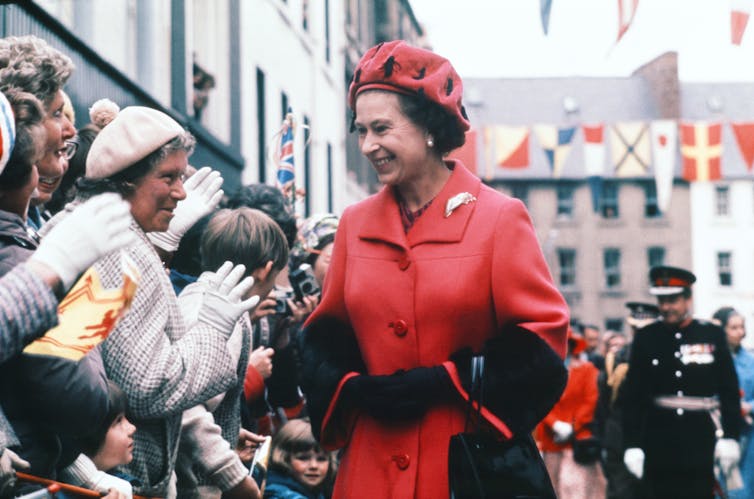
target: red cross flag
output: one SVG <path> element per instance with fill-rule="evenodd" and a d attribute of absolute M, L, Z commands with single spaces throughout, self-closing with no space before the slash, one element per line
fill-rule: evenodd
<path fill-rule="evenodd" d="M 719 180 L 721 176 L 721 169 L 720 165 L 722 152 L 721 135 L 722 127 L 720 123 L 694 122 L 696 123 L 681 123 L 681 152 L 683 163 L 683 178 L 688 181 L 702 181 Z"/>

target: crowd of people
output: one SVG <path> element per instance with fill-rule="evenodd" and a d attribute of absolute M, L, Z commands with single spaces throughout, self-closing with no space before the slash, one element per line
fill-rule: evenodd
<path fill-rule="evenodd" d="M 106 98 L 91 104 L 89 123 L 79 128 L 64 87 L 75 68 L 70 58 L 33 35 L 0 39 L 0 497 L 33 497 L 51 479 L 65 488 L 54 497 L 76 497 L 83 487 L 108 497 L 325 499 L 362 497 L 437 498 L 450 496 L 449 439 L 468 429 L 473 386 L 479 386 L 476 427 L 496 441 L 533 436 L 558 497 L 712 497 L 714 492 L 751 498 L 754 446 L 749 445 L 754 387 L 754 358 L 742 349 L 743 317 L 733 309 L 720 309 L 715 324 L 691 319 L 691 273 L 670 267 L 653 269 L 650 279 L 659 304 L 629 303 L 632 334 L 601 333 L 595 325 L 569 324 L 568 306 L 553 283 L 524 204 L 487 186 L 447 153 L 463 144 L 470 125 L 462 103 L 463 83 L 447 59 L 399 41 L 381 43 L 363 54 L 349 88 L 348 101 L 362 154 L 371 162 L 384 189 L 338 215 L 327 213 L 300 219 L 281 187 L 253 183 L 225 193 L 220 172 L 190 166 L 195 137 L 165 112 L 141 106 L 120 107 Z M 272 436 L 268 473 L 255 474 L 252 461 Z M 695 425 L 693 436 L 681 450 L 673 439 Z M 471 374 L 483 364 L 481 385 Z M 453 489 L 454 498 L 469 491 Z"/>

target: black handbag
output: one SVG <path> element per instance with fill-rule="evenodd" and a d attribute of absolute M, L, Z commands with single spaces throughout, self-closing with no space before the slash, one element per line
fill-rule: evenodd
<path fill-rule="evenodd" d="M 474 356 L 471 366 L 472 372 L 465 431 L 450 437 L 448 462 L 450 493 L 450 499 L 555 499 L 556 497 L 548 472 L 531 434 L 517 435 L 507 440 L 501 440 L 495 435 L 482 431 L 481 424 L 482 393 L 484 381 L 484 356 Z M 476 429 L 469 431 L 471 416 L 475 412 Z"/>
<path fill-rule="evenodd" d="M 602 448 L 600 440 L 594 437 L 588 437 L 590 438 L 579 439 L 575 439 L 572 441 L 573 455 L 574 461 L 579 464 L 586 465 L 592 464 L 600 459 Z"/>

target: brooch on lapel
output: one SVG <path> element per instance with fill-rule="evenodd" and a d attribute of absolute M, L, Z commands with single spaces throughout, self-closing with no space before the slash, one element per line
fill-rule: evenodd
<path fill-rule="evenodd" d="M 449 217 L 455 209 L 462 205 L 468 204 L 468 203 L 476 201 L 476 197 L 468 192 L 462 192 L 448 199 L 446 205 L 444 214 L 445 218 Z"/>

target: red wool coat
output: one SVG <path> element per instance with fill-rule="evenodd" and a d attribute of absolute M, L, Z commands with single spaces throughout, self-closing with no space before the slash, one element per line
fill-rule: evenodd
<path fill-rule="evenodd" d="M 345 447 L 335 486 L 334 498 L 417 498 L 436 499 L 449 496 L 447 462 L 449 436 L 464 430 L 466 394 L 454 364 L 447 359 L 465 346 L 478 351 L 506 325 L 516 324 L 540 336 L 561 358 L 565 355 L 568 308 L 553 284 L 524 204 L 484 185 L 457 161 L 448 182 L 406 235 L 403 230 L 398 207 L 391 188 L 384 188 L 377 194 L 347 209 L 341 218 L 321 303 L 307 322 L 307 327 L 331 316 L 350 326 L 368 374 L 379 375 L 420 366 L 445 365 L 460 395 L 457 400 L 430 408 L 420 420 L 398 423 L 383 423 L 364 413 L 338 406 L 342 385 L 357 372 L 344 375 L 331 398 L 319 432 L 322 445 L 329 449 Z M 444 214 L 447 199 L 462 192 L 470 192 L 478 200 L 457 208 L 446 218 Z M 482 411 L 486 421 L 507 437 L 512 434 L 506 423 L 486 408 Z"/>
<path fill-rule="evenodd" d="M 563 443 L 555 443 L 552 427 L 556 421 L 562 421 L 573 425 L 575 439 L 584 439 L 592 436 L 592 432 L 587 425 L 593 421 L 594 415 L 598 400 L 598 370 L 590 361 L 574 359 L 569 367 L 569 375 L 567 385 L 562 397 L 536 429 L 535 437 L 542 451 L 559 451 L 573 446 L 570 441 Z"/>

